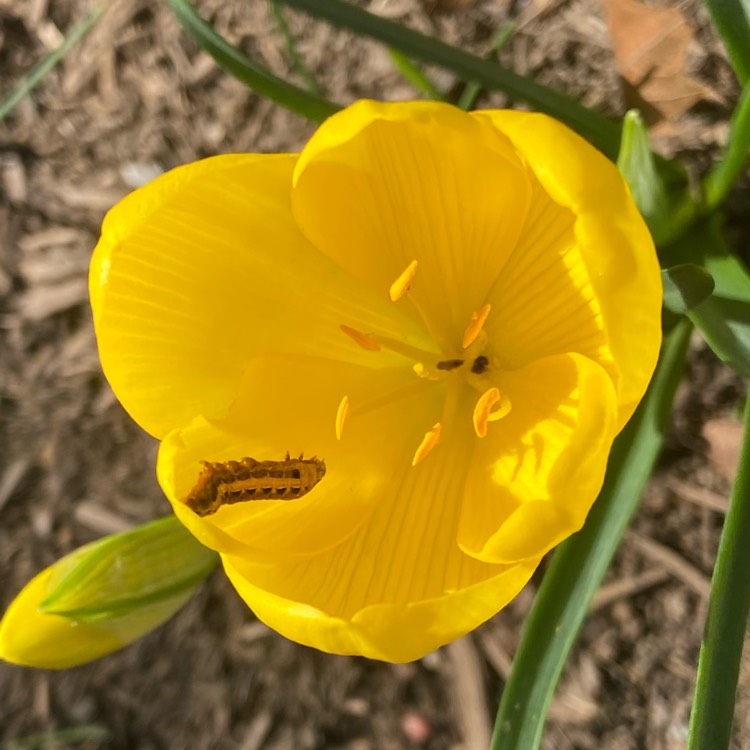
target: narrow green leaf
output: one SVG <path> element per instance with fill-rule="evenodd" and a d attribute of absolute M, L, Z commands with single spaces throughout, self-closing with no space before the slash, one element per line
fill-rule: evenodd
<path fill-rule="evenodd" d="M 50 582 L 50 592 L 39 608 L 44 613 L 61 615 L 83 622 L 97 621 L 121 616 L 190 593 L 218 564 L 217 554 L 201 545 L 173 515 L 130 531 L 108 537 L 84 546 L 70 556 L 70 562 Z"/>
<path fill-rule="evenodd" d="M 488 60 L 497 60 L 497 56 L 501 49 L 510 39 L 515 29 L 515 23 L 512 21 L 507 21 L 500 27 L 491 44 L 488 56 Z M 473 108 L 482 89 L 481 85 L 474 81 L 467 83 L 463 91 L 456 104 L 461 109 L 467 111 Z"/>
<path fill-rule="evenodd" d="M 214 30 L 212 26 L 202 19 L 187 0 L 166 0 L 168 4 L 183 27 L 196 43 L 209 53 L 224 70 L 253 89 L 258 94 L 264 96 L 311 121 L 319 123 L 340 109 L 340 106 L 294 85 L 275 75 L 249 58 L 230 44 Z"/>
<path fill-rule="evenodd" d="M 496 63 L 481 59 L 462 50 L 376 15 L 341 0 L 277 0 L 282 3 L 361 35 L 376 39 L 393 48 L 399 49 L 409 57 L 450 70 L 465 80 L 474 81 L 491 90 L 501 90 L 514 99 L 524 101 L 564 122 L 584 136 L 611 158 L 615 158 L 618 151 L 620 135 L 620 125 L 597 112 L 586 108 L 575 99 L 515 73 Z"/>
<path fill-rule="evenodd" d="M 726 750 L 730 745 L 736 693 L 750 604 L 750 456 L 750 398 L 746 400 L 744 436 L 737 476 L 723 530 L 714 571 L 705 632 L 700 653 L 694 702 L 690 723 L 688 750 Z"/>
<path fill-rule="evenodd" d="M 714 216 L 696 224 L 676 242 L 660 249 L 660 261 L 664 267 L 686 263 L 693 263 L 703 268 L 714 278 L 715 286 L 713 294 L 698 306 L 688 311 L 688 316 L 700 330 L 702 334 L 717 356 L 743 375 L 750 376 L 750 274 L 742 262 L 729 249 L 721 233 L 718 217 Z"/>
<path fill-rule="evenodd" d="M 0 103 L 0 122 L 41 82 L 44 78 L 83 38 L 93 27 L 104 12 L 104 6 L 98 4 L 78 22 L 68 33 L 60 46 L 43 57 L 17 86 L 5 95 Z"/>
<path fill-rule="evenodd" d="M 698 305 L 710 296 L 714 289 L 714 281 L 710 274 L 703 268 L 691 263 L 675 266 L 662 270 L 662 279 L 664 291 L 664 306 L 675 313 L 684 314 Z"/>
<path fill-rule="evenodd" d="M 408 82 L 429 99 L 439 101 L 446 101 L 445 97 L 428 76 L 403 53 L 396 49 L 389 49 L 388 52 L 391 59 L 397 69 Z"/>
<path fill-rule="evenodd" d="M 744 88 L 737 106 L 731 119 L 729 137 L 727 144 L 720 160 L 714 167 L 706 178 L 704 185 L 706 212 L 711 213 L 723 202 L 744 168 L 750 153 L 750 81 Z M 750 35 L 745 42 L 750 50 Z"/>
<path fill-rule="evenodd" d="M 554 690 L 591 601 L 608 568 L 658 457 L 668 423 L 673 399 L 682 374 L 691 327 L 686 318 L 664 340 L 660 361 L 646 395 L 633 417 L 615 442 L 610 459 L 604 486 L 582 530 L 559 547 L 545 576 L 525 625 L 510 677 L 505 687 L 496 720 L 491 745 L 492 750 L 537 750 L 541 741 L 547 713 Z"/>
<path fill-rule="evenodd" d="M 304 81 L 308 91 L 316 95 L 322 95 L 323 91 L 313 74 L 307 66 L 298 51 L 296 41 L 290 29 L 282 9 L 276 0 L 269 0 L 269 6 L 273 17 L 280 34 L 284 40 L 286 51 L 292 68 Z"/>
<path fill-rule="evenodd" d="M 741 85 L 745 86 L 750 80 L 750 0 L 706 0 L 706 4 L 715 28 L 727 47 L 733 66 Z"/>
<path fill-rule="evenodd" d="M 85 742 L 102 742 L 111 739 L 110 732 L 103 726 L 93 724 L 79 726 L 44 732 L 8 740 L 0 743 L 0 750 L 31 750 L 57 748 Z"/>

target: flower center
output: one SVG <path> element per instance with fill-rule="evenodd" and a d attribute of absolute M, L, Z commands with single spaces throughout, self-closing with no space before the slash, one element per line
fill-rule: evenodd
<path fill-rule="evenodd" d="M 487 351 L 488 335 L 483 329 L 491 310 L 490 304 L 484 304 L 480 309 L 472 314 L 464 331 L 460 347 L 456 350 L 437 356 L 432 353 L 391 338 L 362 332 L 343 324 L 339 327 L 343 332 L 364 349 L 375 352 L 385 349 L 398 353 L 414 361 L 413 370 L 420 380 L 444 381 L 450 378 L 460 378 L 464 383 L 480 393 L 471 417 L 476 435 L 481 439 L 487 435 L 489 423 L 500 420 L 511 411 L 511 402 L 495 383 L 497 379 L 496 365 Z M 337 411 L 335 422 L 336 437 L 340 440 L 346 423 L 354 408 L 355 412 L 362 412 L 383 403 L 385 397 L 378 398 L 370 403 L 352 406 L 348 396 L 344 395 Z M 389 287 L 389 299 L 396 303 L 408 294 L 416 275 L 418 263 L 414 259 Z M 422 441 L 416 450 L 412 462 L 413 467 L 421 462 L 439 442 L 442 429 L 440 421 L 427 430 Z"/>

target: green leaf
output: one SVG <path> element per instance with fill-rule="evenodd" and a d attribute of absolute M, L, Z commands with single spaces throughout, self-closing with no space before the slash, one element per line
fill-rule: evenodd
<path fill-rule="evenodd" d="M 60 46 L 43 57 L 32 69 L 23 80 L 0 101 L 0 122 L 19 104 L 70 51 L 93 27 L 104 12 L 104 6 L 97 5 L 76 24 L 68 33 Z"/>
<path fill-rule="evenodd" d="M 57 570 L 49 585 L 49 594 L 39 607 L 41 612 L 63 616 L 83 622 L 93 622 L 120 617 L 191 592 L 218 565 L 218 555 L 200 544 L 173 515 L 127 532 L 111 536 L 84 546 L 68 557 L 69 563 Z"/>
<path fill-rule="evenodd" d="M 498 711 L 491 744 L 492 750 L 537 750 L 541 741 L 547 713 L 554 690 L 591 601 L 608 568 L 660 453 L 675 393 L 680 380 L 692 327 L 686 318 L 664 340 L 659 364 L 645 397 L 632 418 L 614 444 L 604 485 L 582 530 L 560 545 L 544 578 L 524 627 L 521 641 Z"/>
<path fill-rule="evenodd" d="M 338 105 L 285 81 L 253 61 L 219 35 L 212 26 L 202 19 L 187 0 L 167 0 L 168 4 L 183 27 L 196 43 L 209 53 L 224 70 L 253 89 L 257 94 L 267 97 L 288 109 L 318 124 L 340 109 Z"/>
<path fill-rule="evenodd" d="M 500 28 L 492 41 L 489 52 L 488 59 L 493 60 L 497 60 L 497 55 L 504 45 L 508 42 L 515 30 L 515 23 L 512 21 L 506 21 Z M 482 89 L 481 85 L 474 81 L 467 83 L 463 91 L 456 104 L 461 109 L 467 111 L 473 108 Z"/>
<path fill-rule="evenodd" d="M 705 208 L 709 213 L 716 209 L 724 200 L 740 175 L 747 161 L 750 150 L 750 82 L 745 85 L 738 104 L 731 118 L 729 140 L 720 160 L 713 168 L 704 182 Z M 746 42 L 750 49 L 750 35 Z"/>
<path fill-rule="evenodd" d="M 488 89 L 502 91 L 514 99 L 524 101 L 564 122 L 584 136 L 612 159 L 617 155 L 620 137 L 620 125 L 599 113 L 585 107 L 575 99 L 515 73 L 496 63 L 481 59 L 462 50 L 371 13 L 341 0 L 276 0 L 297 9 L 363 36 L 374 38 L 393 48 L 400 50 L 410 58 L 437 65 L 454 72 L 464 80 L 476 82 Z"/>
<path fill-rule="evenodd" d="M 403 53 L 396 49 L 389 49 L 388 52 L 391 59 L 397 69 L 400 73 L 408 82 L 429 99 L 439 101 L 446 101 L 445 97 L 426 74 L 417 66 Z"/>
<path fill-rule="evenodd" d="M 304 81 L 308 91 L 316 95 L 322 95 L 323 92 L 315 77 L 305 63 L 298 51 L 296 41 L 290 29 L 285 17 L 282 9 L 276 0 L 269 0 L 269 6 L 279 32 L 284 40 L 287 56 L 289 60 L 293 71 L 297 73 Z"/>
<path fill-rule="evenodd" d="M 706 4 L 716 30 L 726 45 L 734 68 L 741 85 L 745 86 L 750 80 L 750 0 L 706 0 Z"/>
<path fill-rule="evenodd" d="M 745 404 L 745 428 L 739 466 L 719 547 L 712 583 L 705 633 L 700 653 L 694 702 L 690 723 L 688 750 L 726 750 L 730 744 L 736 693 L 750 604 L 750 488 L 750 398 Z"/>
<path fill-rule="evenodd" d="M 719 219 L 715 216 L 697 223 L 675 243 L 661 249 L 659 254 L 662 265 L 667 267 L 684 263 L 692 263 L 705 269 L 714 279 L 715 287 L 712 295 L 687 313 L 718 357 L 742 374 L 750 377 L 750 275 L 746 267 L 729 249 L 720 230 Z"/>
<path fill-rule="evenodd" d="M 688 263 L 675 266 L 662 270 L 662 279 L 664 290 L 664 306 L 675 313 L 684 314 L 698 305 L 710 296 L 714 289 L 714 280 L 706 270 L 692 263 Z"/>
<path fill-rule="evenodd" d="M 10 739 L 0 743 L 0 750 L 49 750 L 53 748 L 66 747 L 80 743 L 105 743 L 112 738 L 109 730 L 103 726 L 93 724 L 91 725 L 83 725 L 29 735 L 15 739 Z"/>

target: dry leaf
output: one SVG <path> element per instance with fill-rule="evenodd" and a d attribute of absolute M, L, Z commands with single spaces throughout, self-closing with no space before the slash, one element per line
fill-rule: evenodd
<path fill-rule="evenodd" d="M 713 92 L 706 86 L 686 73 L 688 48 L 693 38 L 693 32 L 680 10 L 673 7 L 652 7 L 633 0 L 601 0 L 609 27 L 617 69 L 626 85 L 626 97 L 630 105 L 640 108 L 648 123 L 654 123 L 663 120 L 672 123 L 694 104 L 702 99 L 715 99 Z"/>
<path fill-rule="evenodd" d="M 724 418 L 717 418 L 706 422 L 703 428 L 703 436 L 708 443 L 708 455 L 715 468 L 732 483 L 736 476 L 740 453 L 743 433 L 743 426 L 741 422 Z"/>

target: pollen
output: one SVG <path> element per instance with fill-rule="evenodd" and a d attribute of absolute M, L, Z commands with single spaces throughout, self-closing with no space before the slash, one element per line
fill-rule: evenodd
<path fill-rule="evenodd" d="M 481 331 L 486 321 L 491 309 L 490 304 L 484 304 L 480 310 L 473 313 L 463 335 L 462 345 L 464 349 L 468 348 L 476 339 Z"/>
<path fill-rule="evenodd" d="M 345 395 L 342 399 L 337 410 L 335 425 L 335 431 L 337 440 L 341 440 L 341 438 L 345 424 L 350 414 L 351 410 L 350 402 L 348 396 Z"/>
<path fill-rule="evenodd" d="M 341 330 L 363 348 L 369 351 L 380 351 L 381 347 L 374 337 L 343 324 L 339 326 Z"/>
<path fill-rule="evenodd" d="M 389 299 L 394 302 L 398 300 L 406 294 L 410 288 L 411 284 L 416 273 L 418 263 L 417 260 L 413 260 L 401 274 L 396 279 L 391 285 L 389 291 Z"/>
<path fill-rule="evenodd" d="M 479 399 L 474 409 L 473 416 L 473 422 L 475 431 L 478 437 L 482 438 L 486 436 L 488 423 L 499 420 L 506 416 L 511 411 L 511 403 L 508 397 L 500 392 L 497 387 L 492 387 L 485 392 Z M 493 407 L 499 403 L 499 407 L 493 412 Z"/>
<path fill-rule="evenodd" d="M 412 461 L 412 466 L 419 464 L 436 445 L 438 443 L 441 431 L 441 424 L 438 422 L 426 433 L 422 441 L 416 451 Z"/>

